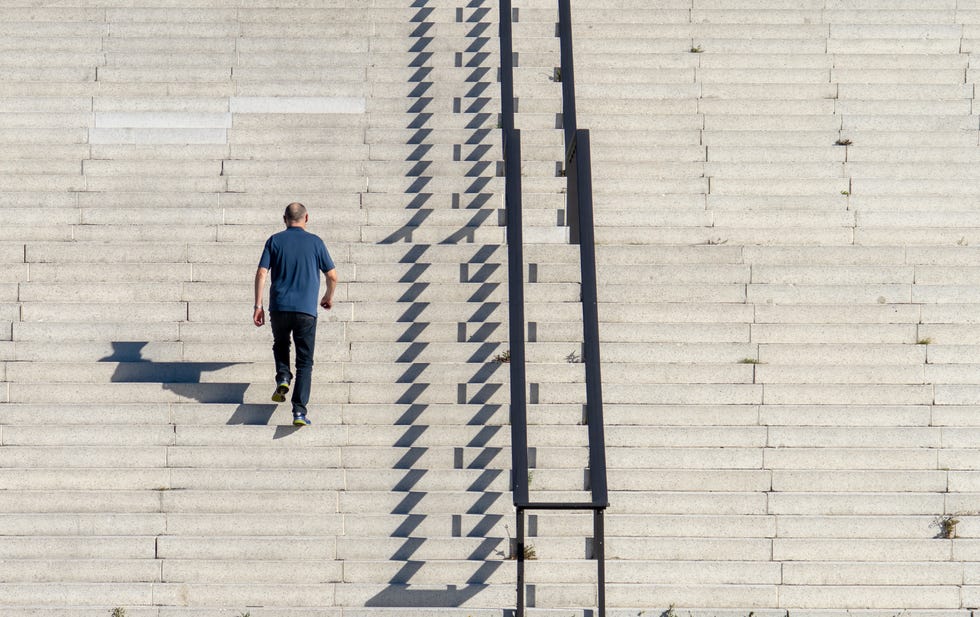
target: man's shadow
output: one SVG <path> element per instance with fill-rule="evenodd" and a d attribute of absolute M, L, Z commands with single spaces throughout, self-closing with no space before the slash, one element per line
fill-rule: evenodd
<path fill-rule="evenodd" d="M 233 362 L 156 362 L 145 358 L 143 354 L 148 342 L 111 342 L 113 350 L 109 356 L 99 359 L 99 362 L 114 362 L 118 364 L 110 380 L 119 383 L 159 383 L 164 390 L 173 392 L 183 399 L 188 399 L 202 404 L 225 405 L 236 405 L 235 410 L 225 422 L 229 425 L 269 425 L 277 406 L 273 404 L 253 404 L 245 402 L 245 394 L 251 384 L 239 382 L 201 382 L 203 374 L 217 371 L 245 363 Z M 291 426 L 278 426 L 274 438 L 278 439 L 294 433 L 298 428 Z"/>

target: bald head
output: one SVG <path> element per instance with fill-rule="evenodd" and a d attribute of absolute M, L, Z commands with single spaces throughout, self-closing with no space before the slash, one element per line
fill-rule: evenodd
<path fill-rule="evenodd" d="M 302 203 L 294 202 L 288 205 L 285 210 L 284 218 L 288 224 L 301 222 L 307 217 L 307 209 Z"/>
<path fill-rule="evenodd" d="M 287 228 L 290 227 L 299 227 L 305 229 L 308 219 L 308 215 L 307 210 L 303 204 L 296 202 L 289 204 L 286 208 L 284 213 L 283 220 Z"/>

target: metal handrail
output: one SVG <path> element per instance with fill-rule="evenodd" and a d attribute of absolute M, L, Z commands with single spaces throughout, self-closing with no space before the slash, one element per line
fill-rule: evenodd
<path fill-rule="evenodd" d="M 583 317 L 583 347 L 586 378 L 586 418 L 588 427 L 590 502 L 530 502 L 527 477 L 529 468 L 527 431 L 526 380 L 520 130 L 515 129 L 514 66 L 512 18 L 513 9 L 511 0 L 500 0 L 501 105 L 506 187 L 505 202 L 507 217 L 511 402 L 510 406 L 513 496 L 517 515 L 515 556 L 517 560 L 517 592 L 516 617 L 523 617 L 525 594 L 524 566 L 525 512 L 529 510 L 591 510 L 593 514 L 593 557 L 597 562 L 597 616 L 605 617 L 604 511 L 608 504 L 599 343 L 597 287 L 591 173 L 591 155 L 589 131 L 577 129 L 570 0 L 558 0 L 559 30 L 561 53 L 560 79 L 563 93 L 562 119 L 565 138 L 564 166 L 567 183 L 567 208 L 571 242 L 580 246 L 581 294 Z"/>
<path fill-rule="evenodd" d="M 589 440 L 589 472 L 592 501 L 596 507 L 608 507 L 608 495 L 605 450 L 598 310 L 597 283 L 591 173 L 590 138 L 588 130 L 577 130 L 566 161 L 567 191 L 569 203 L 575 202 L 577 229 L 576 240 L 580 249 L 581 285 L 581 297 L 583 316 L 583 361 L 585 365 L 586 413 Z"/>
<path fill-rule="evenodd" d="M 515 505 L 529 502 L 527 430 L 524 293 L 521 170 L 521 149 L 520 132 L 514 128 L 513 55 L 512 51 L 511 0 L 500 0 L 501 23 L 500 28 L 502 119 L 505 173 L 505 205 L 507 221 L 509 299 L 510 375 L 510 421 L 512 429 L 511 451 L 512 455 L 512 482 Z"/>

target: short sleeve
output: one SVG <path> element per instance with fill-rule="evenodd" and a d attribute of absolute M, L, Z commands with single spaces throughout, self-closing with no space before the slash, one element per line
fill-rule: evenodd
<path fill-rule="evenodd" d="M 271 246 L 272 238 L 269 238 L 265 244 L 260 260 L 258 267 L 266 269 L 270 269 L 271 261 Z"/>

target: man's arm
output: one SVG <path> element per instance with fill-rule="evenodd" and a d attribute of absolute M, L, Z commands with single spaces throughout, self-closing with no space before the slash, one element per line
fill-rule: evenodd
<path fill-rule="evenodd" d="M 263 307 L 263 293 L 265 280 L 268 273 L 268 269 L 260 267 L 256 270 L 254 289 L 254 300 L 253 323 L 257 326 L 262 326 L 265 322 L 265 315 Z"/>
<path fill-rule="evenodd" d="M 336 268 L 334 268 L 326 272 L 325 271 L 326 285 L 326 291 L 320 303 L 323 308 L 328 310 L 332 308 L 333 304 L 333 296 L 338 282 L 338 278 Z"/>

